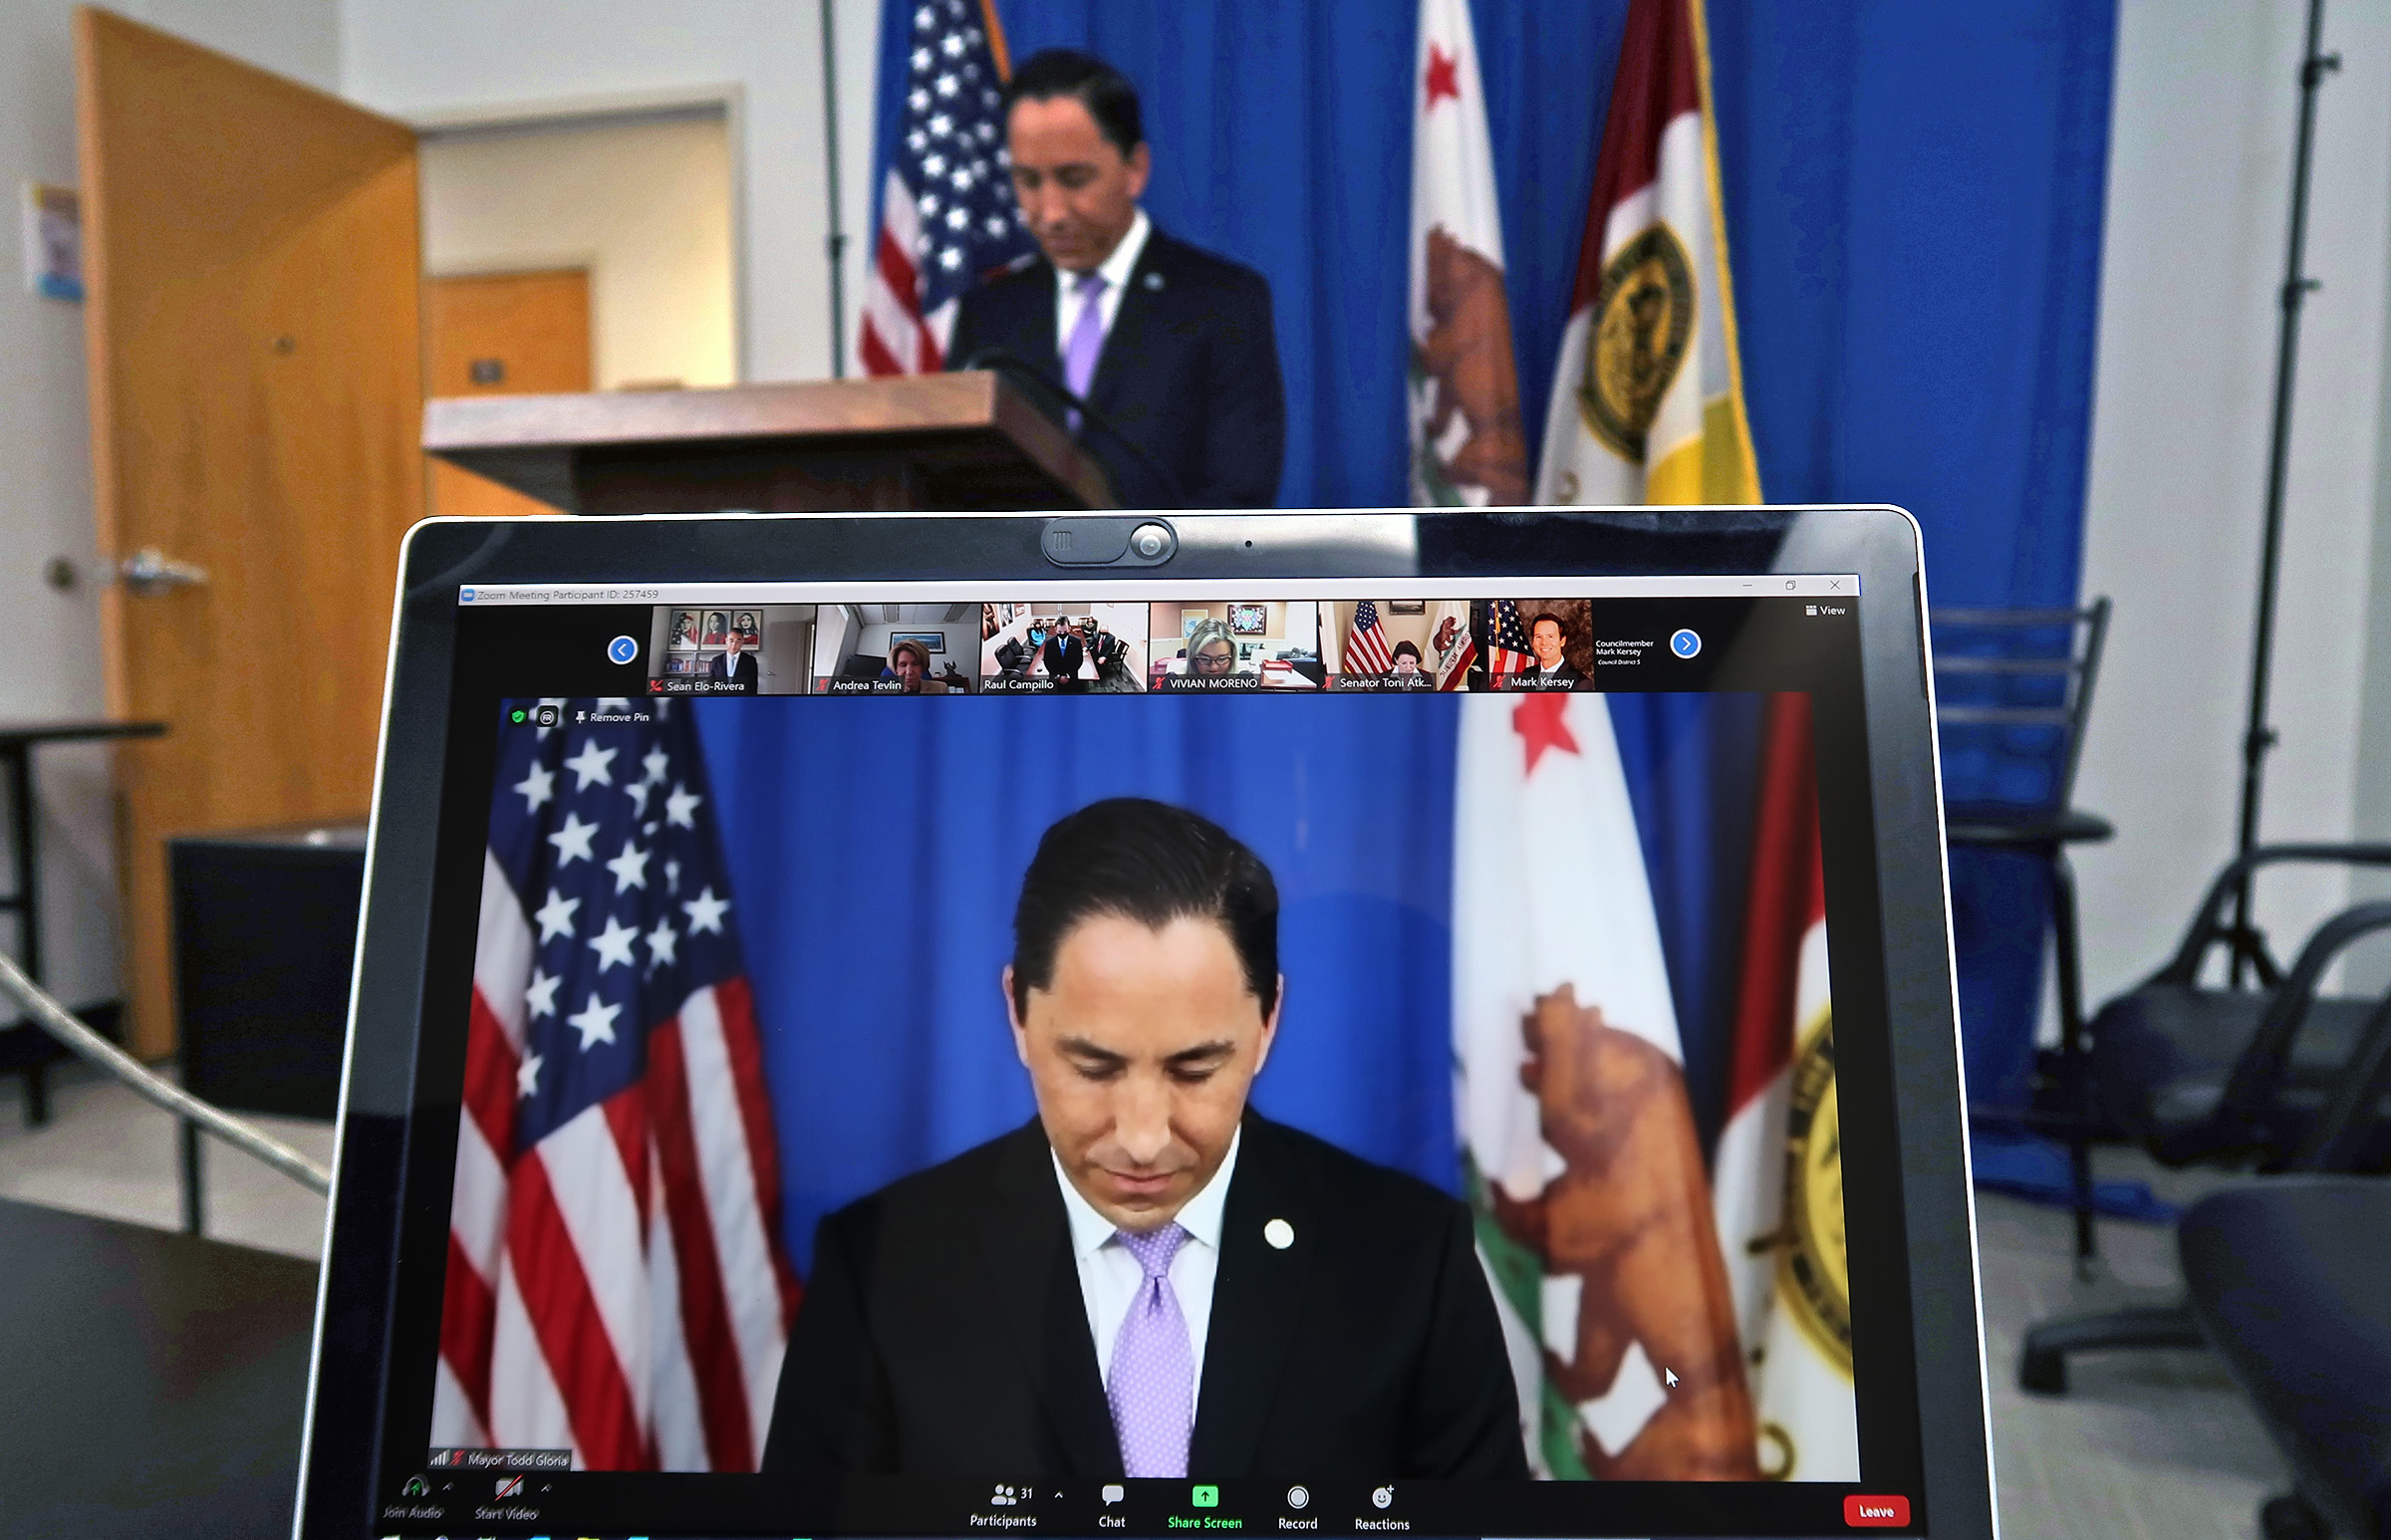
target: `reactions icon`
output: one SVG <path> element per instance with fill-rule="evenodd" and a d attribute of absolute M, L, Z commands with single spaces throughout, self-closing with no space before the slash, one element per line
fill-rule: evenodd
<path fill-rule="evenodd" d="M 1380 1509 L 1385 1509 L 1391 1506 L 1394 1496 L 1392 1487 L 1383 1485 L 1374 1489 L 1371 1494 L 1371 1500 L 1374 1506 Z"/>

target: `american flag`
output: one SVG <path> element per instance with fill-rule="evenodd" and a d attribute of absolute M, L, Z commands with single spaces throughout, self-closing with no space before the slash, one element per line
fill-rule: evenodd
<path fill-rule="evenodd" d="M 1392 658 L 1375 602 L 1363 601 L 1357 604 L 1342 653 L 1341 671 L 1348 674 L 1375 676 L 1387 674 L 1392 666 Z"/>
<path fill-rule="evenodd" d="M 883 89 L 902 96 L 894 140 L 881 145 L 882 182 L 878 234 L 866 285 L 857 348 L 864 371 L 872 376 L 935 373 L 942 368 L 959 297 L 979 276 L 1027 255 L 1034 248 L 1015 206 L 1003 138 L 1001 87 L 1008 72 L 1000 29 L 986 0 L 895 0 L 884 24 L 892 33 L 884 47 Z"/>
<path fill-rule="evenodd" d="M 798 1286 L 779 1235 L 779 1175 L 758 1032 L 699 747 L 686 707 L 643 701 L 640 722 L 586 721 L 636 710 L 628 699 L 511 701 L 504 721 L 483 877 L 431 1439 L 433 1447 L 570 1448 L 579 1469 L 754 1470 L 760 1455 Z M 537 727 L 537 706 L 559 707 L 559 726 Z"/>
<path fill-rule="evenodd" d="M 1489 671 L 1492 678 L 1498 680 L 1510 674 L 1525 670 L 1532 665 L 1533 657 L 1515 601 L 1493 601 L 1490 620 Z"/>

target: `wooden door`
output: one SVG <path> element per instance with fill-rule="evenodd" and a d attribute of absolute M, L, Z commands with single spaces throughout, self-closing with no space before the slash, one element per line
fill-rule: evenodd
<path fill-rule="evenodd" d="M 410 129 L 321 93 L 97 9 L 77 11 L 78 96 L 98 550 L 111 564 L 148 550 L 204 571 L 204 580 L 142 595 L 112 585 L 101 606 L 110 709 L 170 723 L 168 736 L 120 750 L 119 782 L 132 1044 L 148 1057 L 171 1049 L 172 1022 L 163 842 L 170 834 L 361 815 L 369 807 L 399 538 L 424 509 L 419 430 L 422 395 L 415 146 Z"/>
<path fill-rule="evenodd" d="M 583 392 L 593 388 L 588 271 L 562 270 L 435 278 L 426 287 L 427 394 L 434 396 Z M 432 508 L 439 515 L 474 517 L 555 514 L 556 508 L 445 461 L 430 459 Z"/>

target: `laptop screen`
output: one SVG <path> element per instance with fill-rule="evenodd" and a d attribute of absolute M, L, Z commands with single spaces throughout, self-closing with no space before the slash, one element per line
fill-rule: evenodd
<path fill-rule="evenodd" d="M 1804 1534 L 1926 1527 L 1853 576 L 1741 577 L 1290 583 L 1045 582 L 982 592 L 918 585 L 524 586 L 462 590 L 441 837 L 479 870 L 435 904 L 433 978 L 419 1057 L 376 1511 L 388 1534 Z"/>

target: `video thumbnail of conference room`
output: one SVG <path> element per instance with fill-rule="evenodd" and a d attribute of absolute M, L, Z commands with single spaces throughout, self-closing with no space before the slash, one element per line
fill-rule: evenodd
<path fill-rule="evenodd" d="M 1859 1465 L 1809 696 L 1747 693 L 1365 696 L 1186 692 L 1142 701 L 965 699 L 927 713 L 838 698 L 662 700 L 649 721 L 501 728 L 429 1446 L 566 1451 L 577 1469 L 1011 1471 L 1041 1419 L 994 1393 L 977 1420 L 904 1352 L 865 1325 L 904 1248 L 859 1257 L 851 1205 L 959 1156 L 972 1171 L 1034 1144 L 1028 1190 L 1055 1197 L 1034 1092 L 1006 1014 L 1017 910 L 1042 840 L 1093 806 L 1136 813 L 1060 876 L 1123 870 L 1111 844 L 1193 816 L 1249 851 L 1276 893 L 1277 1032 L 1250 1095 L 1231 1194 L 1293 1149 L 1400 1197 L 1418 1245 L 1354 1236 L 1316 1209 L 1266 1243 L 1459 1262 L 1456 1314 L 1433 1325 L 1454 1405 L 1501 1408 L 1497 1436 L 1324 1447 L 1318 1429 L 1401 1422 L 1300 1402 L 1306 1383 L 1410 1384 L 1414 1374 L 1328 1370 L 1315 1355 L 1366 1338 L 1426 1353 L 1385 1316 L 1411 1283 L 1318 1260 L 1275 1401 L 1239 1409 L 1272 1430 L 1258 1447 L 1312 1452 L 1316 1474 L 1632 1479 L 1856 1481 Z M 962 1289 L 963 1310 L 922 1330 L 967 1358 L 1002 1326 L 1010 1256 L 972 1242 L 985 1215 L 962 1214 L 926 1289 Z M 1197 647 L 1222 622 L 1242 667 L 1294 661 L 1326 606 L 1287 606 L 1241 623 L 1206 606 L 1154 611 L 1155 631 Z M 1196 1397 L 1235 1383 L 1259 1315 L 1239 1273 L 1277 1253 L 1222 1238 Z M 1118 611 L 1067 605 L 970 616 L 995 639 L 1084 620 L 1119 639 Z M 927 1397 L 937 1438 L 885 1437 L 894 1395 Z M 852 1395 L 859 1360 L 905 1356 L 874 1398 Z M 1265 1007 L 1250 976 L 1228 992 L 1256 1027 Z M 909 613 L 864 619 L 868 627 L 937 628 Z"/>
<path fill-rule="evenodd" d="M 1052 600 L 1035 602 L 993 602 L 980 605 L 980 687 L 988 693 L 1124 693 L 1145 691 L 1147 646 L 1144 604 Z"/>

